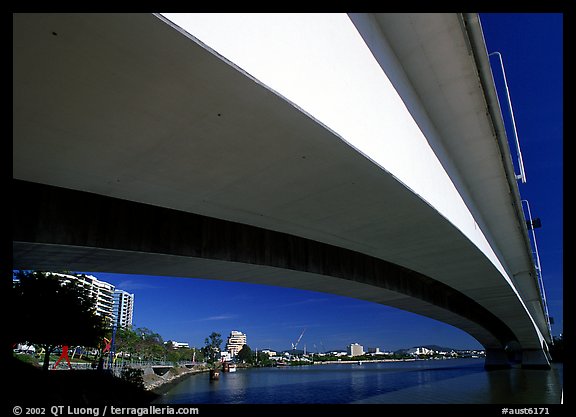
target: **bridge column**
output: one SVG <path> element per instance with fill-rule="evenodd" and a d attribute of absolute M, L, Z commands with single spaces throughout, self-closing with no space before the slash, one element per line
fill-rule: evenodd
<path fill-rule="evenodd" d="M 522 368 L 533 369 L 551 369 L 550 363 L 546 354 L 543 349 L 527 349 L 522 351 L 522 362 L 521 364 Z"/>
<path fill-rule="evenodd" d="M 504 349 L 486 349 L 485 363 L 484 365 L 485 369 L 498 369 L 509 368 L 510 366 L 507 355 Z"/>

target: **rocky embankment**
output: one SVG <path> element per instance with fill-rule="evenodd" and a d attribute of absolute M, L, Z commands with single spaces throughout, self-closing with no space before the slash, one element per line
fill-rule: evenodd
<path fill-rule="evenodd" d="M 176 366 L 169 369 L 166 373 L 159 375 L 153 372 L 145 372 L 143 378 L 144 382 L 144 386 L 147 391 L 151 391 L 157 394 L 160 394 L 166 391 L 175 384 L 182 381 L 185 378 L 196 373 L 207 372 L 208 368 L 203 365 L 197 365 L 190 368 L 183 366 Z"/>

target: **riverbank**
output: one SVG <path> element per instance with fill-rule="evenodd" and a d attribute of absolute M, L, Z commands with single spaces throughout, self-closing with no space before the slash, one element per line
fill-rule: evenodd
<path fill-rule="evenodd" d="M 89 369 L 85 370 L 54 370 L 44 371 L 38 367 L 23 362 L 14 358 L 9 358 L 6 363 L 2 363 L 7 381 L 3 394 L 7 401 L 14 405 L 22 406 L 30 404 L 41 404 L 62 405 L 66 404 L 100 406 L 126 406 L 132 404 L 148 404 L 159 396 L 150 390 L 145 390 L 119 378 L 114 376 L 109 372 Z"/>
<path fill-rule="evenodd" d="M 134 366 L 133 369 L 142 371 L 141 384 L 123 378 L 107 370 L 101 371 L 89 368 L 83 369 L 79 368 L 43 371 L 37 362 L 23 361 L 13 355 L 6 363 L 5 369 L 10 377 L 10 381 L 8 385 L 9 399 L 25 404 L 30 401 L 69 404 L 107 404 L 122 405 L 135 402 L 147 404 L 190 376 L 199 373 L 209 372 L 206 365 L 195 365 L 190 367 L 183 365 L 177 365 L 170 368 L 160 375 L 155 372 L 153 366 Z M 35 387 L 31 395 L 31 387 Z"/>
<path fill-rule="evenodd" d="M 208 372 L 209 369 L 203 365 L 196 365 L 192 367 L 180 366 L 175 366 L 171 368 L 163 375 L 159 375 L 153 372 L 145 373 L 143 377 L 144 385 L 144 389 L 155 394 L 160 395 L 166 392 L 172 387 L 188 377 L 194 374 Z"/>

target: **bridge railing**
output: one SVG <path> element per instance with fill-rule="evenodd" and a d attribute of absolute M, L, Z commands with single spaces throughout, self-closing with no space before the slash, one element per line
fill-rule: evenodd
<path fill-rule="evenodd" d="M 522 203 L 525 204 L 528 215 L 527 227 L 531 233 L 531 243 L 532 255 L 537 276 L 543 310 L 544 312 L 547 325 L 550 336 L 552 335 L 551 324 L 547 303 L 546 294 L 544 285 L 542 272 L 536 237 L 534 229 L 540 226 L 536 226 L 531 214 L 530 206 L 527 200 L 522 200 Z"/>
<path fill-rule="evenodd" d="M 530 242 L 534 264 L 536 270 L 541 302 L 550 338 L 552 334 L 551 326 L 546 297 L 540 261 L 534 228 L 534 223 L 531 214 L 528 202 L 527 200 L 521 200 L 523 205 L 525 202 L 528 213 L 529 222 L 527 221 L 528 230 L 532 232 Z M 503 84 L 505 88 L 505 94 L 507 101 L 513 133 L 515 141 L 518 167 L 520 173 L 515 175 L 516 179 L 526 183 L 526 175 L 516 125 L 507 79 L 502 56 L 500 52 L 496 51 L 488 54 L 488 57 L 497 56 L 499 61 Z M 494 80 L 497 92 L 499 90 Z M 495 72 L 492 70 L 493 78 Z M 526 219 L 526 212 L 523 217 Z M 522 208 L 524 213 L 524 205 Z"/>

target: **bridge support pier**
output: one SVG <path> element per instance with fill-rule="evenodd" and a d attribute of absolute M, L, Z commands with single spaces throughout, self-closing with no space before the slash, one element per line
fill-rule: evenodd
<path fill-rule="evenodd" d="M 486 352 L 484 368 L 488 370 L 509 368 L 510 364 L 508 360 L 508 357 L 504 349 L 487 349 Z"/>
<path fill-rule="evenodd" d="M 550 363 L 546 354 L 543 349 L 527 349 L 522 351 L 522 360 L 521 367 L 527 369 L 551 369 Z"/>

